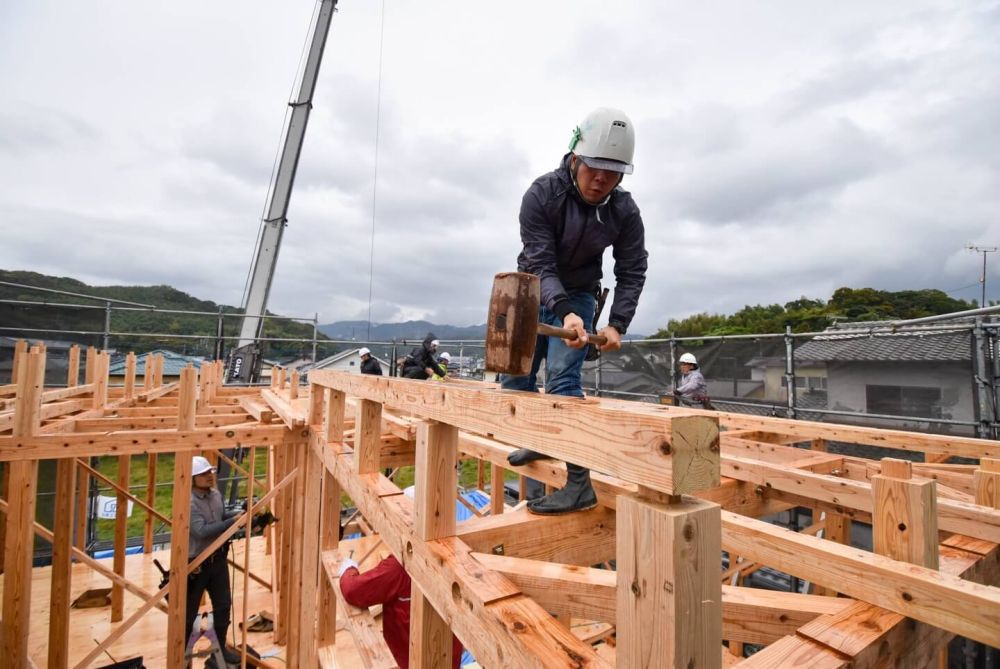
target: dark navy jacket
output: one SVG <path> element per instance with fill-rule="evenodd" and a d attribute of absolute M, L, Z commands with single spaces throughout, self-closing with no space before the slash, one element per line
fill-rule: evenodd
<path fill-rule="evenodd" d="M 538 275 L 541 281 L 541 303 L 563 319 L 568 312 L 567 296 L 569 292 L 594 291 L 602 278 L 602 258 L 605 249 L 611 245 L 615 261 L 614 270 L 616 281 L 613 301 L 609 313 L 609 322 L 624 333 L 632 319 L 645 281 L 647 258 L 644 242 L 644 228 L 638 207 L 629 193 L 618 186 L 600 205 L 593 205 L 582 200 L 569 172 L 570 153 L 564 156 L 560 167 L 536 179 L 524 195 L 520 213 L 520 231 L 523 249 L 518 258 L 518 270 Z"/>

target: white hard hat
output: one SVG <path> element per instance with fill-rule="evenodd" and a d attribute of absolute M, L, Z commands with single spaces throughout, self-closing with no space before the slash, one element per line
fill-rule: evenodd
<path fill-rule="evenodd" d="M 358 354 L 362 357 L 366 355 L 370 355 L 371 352 L 369 348 L 365 347 L 363 347 L 359 349 Z"/>
<path fill-rule="evenodd" d="M 624 112 L 618 109 L 601 107 L 594 110 L 574 129 L 569 148 L 576 155 L 590 168 L 608 170 L 625 174 L 632 174 L 635 137 L 633 124 Z"/>
<path fill-rule="evenodd" d="M 452 356 L 447 352 L 443 352 L 440 357 L 445 360 L 450 362 Z"/>
<path fill-rule="evenodd" d="M 679 363 L 684 364 L 688 364 L 697 365 L 698 363 L 696 358 L 693 354 L 688 352 L 681 355 L 679 359 Z"/>
<path fill-rule="evenodd" d="M 192 476 L 196 476 L 210 471 L 214 472 L 216 470 L 206 458 L 202 456 L 194 456 L 192 459 Z"/>
<path fill-rule="evenodd" d="M 439 340 L 435 339 L 431 341 L 431 345 L 435 347 L 439 346 Z"/>

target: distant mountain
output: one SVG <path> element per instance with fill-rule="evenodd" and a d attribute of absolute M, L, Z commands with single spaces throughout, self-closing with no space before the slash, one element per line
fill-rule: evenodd
<path fill-rule="evenodd" d="M 368 321 L 340 321 L 319 326 L 319 331 L 333 340 L 382 341 L 418 341 L 423 339 L 428 332 L 433 332 L 440 340 L 481 340 L 485 338 L 485 324 L 465 327 L 436 324 L 421 320 L 398 323 L 372 323 L 369 336 Z"/>

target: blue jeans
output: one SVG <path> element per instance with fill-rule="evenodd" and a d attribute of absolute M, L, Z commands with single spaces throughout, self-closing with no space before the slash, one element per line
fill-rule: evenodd
<path fill-rule="evenodd" d="M 587 352 L 587 347 L 576 349 L 569 347 L 563 339 L 556 337 L 537 336 L 530 374 L 526 376 L 513 376 L 503 375 L 501 379 L 501 387 L 506 389 L 538 392 L 537 377 L 543 358 L 546 362 L 545 389 L 547 394 L 581 397 L 584 395 L 582 387 L 582 368 Z M 596 298 L 592 293 L 578 292 L 569 294 L 569 300 L 572 312 L 579 316 L 587 327 L 592 323 L 596 306 Z M 543 305 L 539 310 L 539 322 L 562 328 L 562 320 Z"/>

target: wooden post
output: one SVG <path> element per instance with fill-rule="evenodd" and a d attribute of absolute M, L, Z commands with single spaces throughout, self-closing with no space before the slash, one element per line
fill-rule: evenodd
<path fill-rule="evenodd" d="M 162 354 L 154 355 L 154 380 L 153 378 L 154 387 L 159 387 L 163 385 L 164 357 Z M 194 374 L 197 374 L 196 369 Z"/>
<path fill-rule="evenodd" d="M 303 539 L 305 503 L 304 489 L 305 479 L 303 473 L 305 465 L 305 448 L 302 443 L 288 445 L 292 460 L 292 469 L 298 470 L 290 500 L 290 512 L 284 517 L 285 531 L 290 533 L 290 548 L 287 555 L 287 562 L 289 566 L 288 577 L 286 581 L 286 598 L 288 602 L 288 620 L 287 663 L 289 667 L 306 666 L 300 661 L 301 637 L 304 631 L 298 626 L 302 613 L 303 603 L 300 576 L 303 559 Z"/>
<path fill-rule="evenodd" d="M 183 667 L 186 663 L 184 657 L 186 640 L 185 636 L 187 575 L 191 498 L 191 487 L 192 457 L 187 451 L 175 452 L 173 491 L 169 604 L 167 635 L 167 667 Z M 195 423 L 197 394 L 197 372 L 189 365 L 181 372 L 178 417 L 178 431 L 194 430 Z"/>
<path fill-rule="evenodd" d="M 417 425 L 415 479 L 414 530 L 418 538 L 426 541 L 451 536 L 455 534 L 455 493 L 457 486 L 458 428 L 442 423 L 422 422 Z M 415 584 L 411 587 L 410 667 L 417 669 L 429 669 L 452 666 L 452 631 Z"/>
<path fill-rule="evenodd" d="M 299 372 L 296 370 L 291 372 L 290 377 L 289 390 L 288 399 L 296 399 L 299 395 L 299 383 L 300 377 Z"/>
<path fill-rule="evenodd" d="M 874 500 L 873 527 L 874 552 L 898 560 L 934 569 L 938 568 L 938 545 L 936 480 L 913 480 L 910 461 L 887 458 L 881 460 L 881 474 L 872 476 L 872 492 Z"/>
<path fill-rule="evenodd" d="M 335 549 L 339 544 L 341 505 L 339 481 L 328 471 L 324 471 L 322 497 L 321 538 L 323 551 Z M 326 396 L 324 421 L 322 427 L 325 440 L 325 448 L 329 448 L 331 444 L 339 444 L 343 442 L 343 430 L 346 402 L 345 392 L 328 389 L 324 392 Z M 334 645 L 336 632 L 336 596 L 328 579 L 322 577 L 319 628 L 320 645 Z M 312 393 L 323 390 L 321 386 L 313 385 Z"/>
<path fill-rule="evenodd" d="M 48 665 L 49 669 L 60 669 L 69 665 L 69 629 L 70 623 L 72 547 L 74 526 L 73 520 L 76 478 L 75 457 L 58 459 L 56 466 L 55 499 L 53 526 L 51 585 L 49 613 L 49 634 Z"/>
<path fill-rule="evenodd" d="M 299 446 L 302 452 L 303 464 L 300 493 L 303 499 L 300 538 L 300 552 L 301 560 L 297 575 L 300 594 L 299 601 L 299 616 L 296 622 L 299 636 L 299 667 L 313 667 L 317 665 L 317 624 L 318 586 L 321 567 L 320 554 L 320 507 L 316 502 L 321 499 L 321 489 L 325 468 L 321 460 L 311 449 L 308 443 L 303 443 Z M 327 580 L 324 573 L 323 580 Z"/>
<path fill-rule="evenodd" d="M 88 371 L 92 369 L 94 389 L 92 408 L 96 409 L 100 409 L 104 407 L 107 401 L 109 362 L 109 355 L 105 352 L 97 352 L 94 357 L 94 361 L 93 365 L 88 366 Z"/>
<path fill-rule="evenodd" d="M 358 404 L 355 426 L 354 453 L 354 463 L 355 471 L 360 474 L 374 473 L 379 471 L 379 460 L 381 448 L 381 424 L 382 404 L 373 401 L 362 399 Z"/>
<path fill-rule="evenodd" d="M 37 490 L 38 460 L 24 460 L 6 463 L 10 471 L 9 487 L 7 491 L 8 512 L 6 522 L 3 595 L 2 602 L 2 656 L 9 667 L 29 667 L 28 645 L 31 593 L 31 575 L 34 541 L 34 524 Z M 38 348 L 22 355 L 18 371 L 13 430 L 13 436 L 29 436 L 38 432 L 41 425 L 40 413 L 44 386 L 45 356 Z"/>
<path fill-rule="evenodd" d="M 153 389 L 154 377 L 154 356 L 149 352 L 145 357 L 143 375 L 143 390 L 146 391 Z"/>
<path fill-rule="evenodd" d="M 74 387 L 78 385 L 79 379 L 80 355 L 80 347 L 75 344 L 70 347 L 67 374 L 67 387 Z"/>
<path fill-rule="evenodd" d="M 95 374 L 95 367 L 97 350 L 92 346 L 88 346 L 86 353 L 85 364 L 85 369 L 84 380 L 85 384 L 89 384 L 93 383 Z"/>
<path fill-rule="evenodd" d="M 150 453 L 147 457 L 147 474 L 146 503 L 151 507 L 155 508 L 156 494 L 157 458 L 157 453 Z M 153 514 L 147 512 L 144 527 L 144 534 L 143 547 L 144 553 L 151 553 L 153 549 L 154 529 L 154 524 L 155 520 Z"/>
<path fill-rule="evenodd" d="M 89 495 L 90 475 L 83 467 L 77 467 L 76 511 L 74 537 L 74 546 L 82 551 L 86 549 L 89 514 Z"/>
<path fill-rule="evenodd" d="M 975 499 L 977 504 L 1000 510 L 1000 459 L 982 458 L 978 467 L 974 473 Z"/>
<path fill-rule="evenodd" d="M 504 492 L 503 488 L 504 476 L 504 468 L 496 464 L 491 464 L 491 478 L 490 507 L 491 515 L 498 515 L 504 513 Z"/>
<path fill-rule="evenodd" d="M 129 352 L 126 357 L 124 384 L 124 399 L 131 400 L 134 395 L 136 375 L 136 370 L 137 360 L 134 352 Z"/>
<path fill-rule="evenodd" d="M 198 410 L 202 410 L 208 405 L 209 397 L 210 376 L 205 362 L 203 364 L 199 374 L 199 381 L 197 405 Z M 215 466 L 216 462 L 212 464 Z"/>
<path fill-rule="evenodd" d="M 830 511 L 826 511 L 824 533 L 825 539 L 849 546 L 851 545 L 851 533 L 852 521 L 848 516 Z M 816 585 L 814 588 L 815 594 L 837 597 L 837 590 Z M 819 511 L 813 510 L 814 516 L 818 515 Z"/>
<path fill-rule="evenodd" d="M 683 669 L 690 667 L 719 668 L 721 661 L 722 627 L 721 584 L 718 567 L 721 550 L 721 511 L 719 505 L 687 496 L 667 505 L 635 496 L 620 495 L 617 502 L 617 660 L 619 665 L 633 668 L 664 667 Z"/>
<path fill-rule="evenodd" d="M 130 482 L 130 470 L 131 456 L 127 455 L 118 456 L 117 484 L 120 489 L 117 493 L 115 519 L 113 565 L 113 571 L 120 576 L 124 576 L 125 570 L 125 561 L 127 545 L 128 499 L 122 490 L 127 490 Z M 124 589 L 119 583 L 113 583 L 111 597 L 111 622 L 119 622 L 123 620 L 124 600 Z"/>

